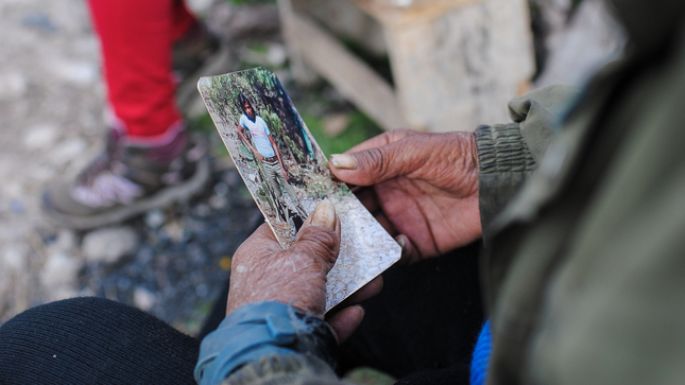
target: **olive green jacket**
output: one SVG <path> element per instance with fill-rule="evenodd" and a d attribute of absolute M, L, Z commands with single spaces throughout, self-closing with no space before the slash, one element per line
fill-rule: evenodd
<path fill-rule="evenodd" d="M 488 375 L 488 384 L 577 384 L 590 385 L 673 384 L 685 382 L 685 184 L 685 42 L 683 18 L 685 3 L 680 1 L 615 0 L 617 13 L 631 40 L 625 59 L 602 70 L 573 101 L 561 104 L 568 90 L 548 89 L 512 102 L 510 108 L 516 124 L 481 128 L 477 131 L 482 175 L 481 209 L 486 230 L 486 253 L 483 259 L 483 281 L 493 328 L 493 348 Z M 537 169 L 505 207 L 502 203 L 532 169 Z"/>
<path fill-rule="evenodd" d="M 564 88 L 546 88 L 510 102 L 510 111 L 515 123 L 480 127 L 476 132 L 481 173 L 480 200 L 485 246 L 482 270 L 487 310 L 492 321 L 493 348 L 487 380 L 490 385 L 515 384 L 643 385 L 685 383 L 685 32 L 683 20 L 685 4 L 682 0 L 613 0 L 618 18 L 623 23 L 630 41 L 625 58 L 604 68 L 579 94 Z M 314 357 L 301 357 L 286 365 L 272 365 L 268 361 L 245 367 L 228 379 L 230 384 L 338 383 L 332 372 L 319 365 Z"/>

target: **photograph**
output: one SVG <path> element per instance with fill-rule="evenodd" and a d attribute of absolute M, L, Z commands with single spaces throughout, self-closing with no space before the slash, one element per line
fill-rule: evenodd
<path fill-rule="evenodd" d="M 198 87 L 214 123 L 241 176 L 280 244 L 286 248 L 293 242 L 300 227 L 319 202 L 327 198 L 333 203 L 341 219 L 341 251 L 337 263 L 329 274 L 327 309 L 334 306 L 397 261 L 401 252 L 400 247 L 373 217 L 345 184 L 334 180 L 327 167 L 327 160 L 301 118 L 281 83 L 273 73 L 262 67 L 223 75 L 201 78 Z"/>

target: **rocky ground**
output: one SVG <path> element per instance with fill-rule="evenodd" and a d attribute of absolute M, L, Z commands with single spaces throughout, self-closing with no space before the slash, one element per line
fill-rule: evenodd
<path fill-rule="evenodd" d="M 77 282 L 81 294 L 100 296 L 131 304 L 151 313 L 181 329 L 191 333 L 197 332 L 213 303 L 225 288 L 232 254 L 246 236 L 262 222 L 262 217 L 245 189 L 239 175 L 233 170 L 216 171 L 213 180 L 204 193 L 189 203 L 151 212 L 123 226 L 101 229 L 85 234 L 80 243 L 80 252 L 84 260 Z M 54 242 L 60 244 L 59 235 Z"/>
<path fill-rule="evenodd" d="M 80 295 L 96 295 L 129 303 L 151 312 L 190 333 L 196 330 L 214 297 L 222 290 L 230 264 L 230 256 L 240 242 L 261 219 L 235 171 L 225 168 L 222 159 L 216 159 L 217 170 L 205 193 L 187 204 L 149 213 L 143 217 L 120 226 L 78 233 L 47 223 L 40 210 L 40 198 L 43 186 L 53 180 L 76 171 L 97 152 L 103 130 L 104 89 L 100 79 L 98 43 L 92 32 L 85 3 L 80 0 L 49 2 L 37 0 L 1 0 L 0 7 L 2 41 L 0 53 L 0 114 L 3 118 L 0 135 L 0 221 L 0 323 L 28 307 L 48 301 Z"/>
<path fill-rule="evenodd" d="M 81 166 L 96 149 L 94 145 L 102 133 L 103 87 L 99 78 L 99 59 L 97 42 L 91 31 L 85 3 L 78 0 L 47 2 L 36 0 L 1 0 L 0 5 L 2 43 L 0 47 L 0 112 L 2 128 L 0 134 L 0 249 L 0 322 L 28 307 L 45 301 L 78 294 L 77 278 L 84 261 L 83 256 L 75 252 L 79 237 L 73 233 L 49 228 L 38 208 L 41 190 L 50 180 Z"/>

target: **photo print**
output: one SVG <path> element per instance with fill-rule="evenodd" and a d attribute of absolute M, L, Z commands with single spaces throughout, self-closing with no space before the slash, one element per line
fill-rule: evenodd
<path fill-rule="evenodd" d="M 241 176 L 281 246 L 288 247 L 294 240 L 300 226 L 321 200 L 329 199 L 336 208 L 341 221 L 341 245 L 338 260 L 328 275 L 326 311 L 332 308 L 399 260 L 402 249 L 373 217 L 345 184 L 334 180 L 327 167 L 327 160 L 298 113 L 278 78 L 263 67 L 216 76 L 200 78 L 198 87 L 212 119 Z"/>

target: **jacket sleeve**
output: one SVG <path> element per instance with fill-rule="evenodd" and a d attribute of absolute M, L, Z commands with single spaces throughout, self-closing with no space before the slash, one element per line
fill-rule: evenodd
<path fill-rule="evenodd" d="M 517 192 L 529 174 L 535 170 L 539 161 L 561 124 L 563 113 L 575 97 L 576 91 L 573 87 L 551 86 L 534 91 L 526 95 L 514 98 L 508 106 L 513 123 L 480 126 L 475 132 L 478 153 L 480 174 L 479 199 L 481 222 L 486 233 L 490 223 Z"/>
<path fill-rule="evenodd" d="M 331 385 L 341 384 L 332 368 L 336 363 L 336 338 L 330 326 L 320 317 L 307 313 L 287 304 L 274 301 L 264 301 L 244 305 L 231 312 L 214 331 L 205 336 L 202 340 L 194 376 L 198 384 L 207 385 L 227 384 L 232 385 L 300 385 L 312 383 Z"/>

